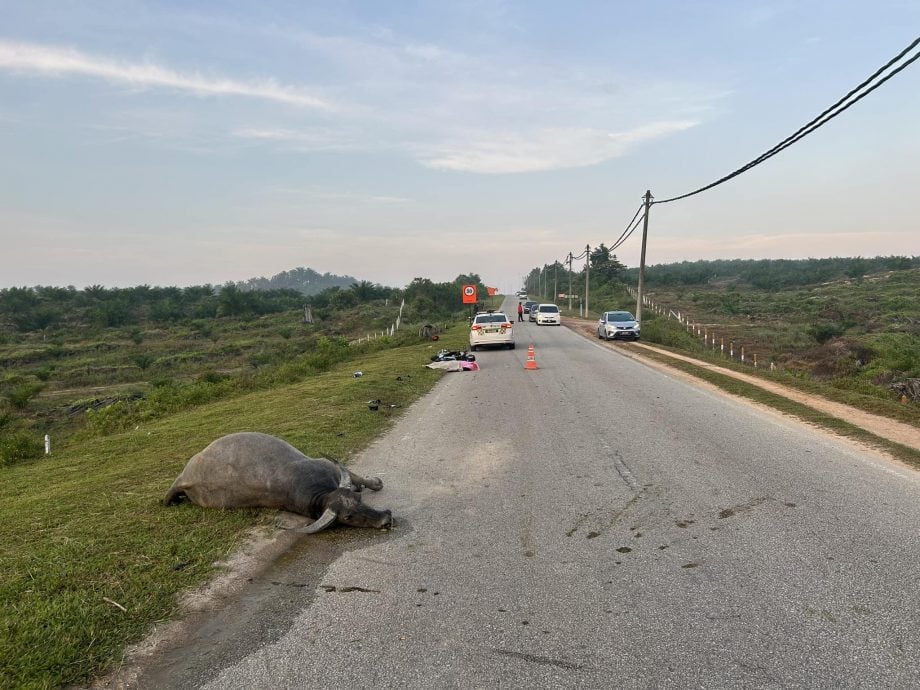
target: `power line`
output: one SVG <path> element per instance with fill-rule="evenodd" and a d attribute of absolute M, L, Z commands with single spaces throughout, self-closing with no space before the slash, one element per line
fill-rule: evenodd
<path fill-rule="evenodd" d="M 847 110 L 911 64 L 920 58 L 919 52 L 879 81 L 854 98 L 851 98 L 868 85 L 886 70 L 896 63 L 920 43 L 919 36 L 897 55 L 877 70 L 869 77 L 816 117 L 770 149 L 740 168 L 705 186 L 685 194 L 654 202 L 656 204 L 668 203 L 693 196 L 730 180 L 776 155 Z"/>
<path fill-rule="evenodd" d="M 629 236 L 634 223 L 642 211 L 643 206 L 641 204 L 637 210 L 632 219 L 630 220 L 625 229 L 613 244 L 611 251 L 622 244 Z"/>
<path fill-rule="evenodd" d="M 637 213 L 632 222 L 631 225 L 609 249 L 611 252 L 618 248 L 628 240 L 631 235 L 645 218 L 645 214 L 640 215 Z M 640 205 L 640 211 L 643 209 Z"/>

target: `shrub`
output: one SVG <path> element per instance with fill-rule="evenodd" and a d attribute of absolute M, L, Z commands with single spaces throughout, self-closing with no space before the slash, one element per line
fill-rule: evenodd
<path fill-rule="evenodd" d="M 86 413 L 87 427 L 97 434 L 104 435 L 125 429 L 131 423 L 131 406 L 123 401 L 118 401 L 110 405 L 95 410 L 89 409 Z"/>
<path fill-rule="evenodd" d="M 344 338 L 338 337 L 330 337 L 323 336 L 318 339 L 315 350 L 304 358 L 304 363 L 309 367 L 317 371 L 326 371 L 335 363 L 348 359 L 350 355 L 348 343 Z"/>
<path fill-rule="evenodd" d="M 839 324 L 823 322 L 814 324 L 805 331 L 816 340 L 819 344 L 823 344 L 833 338 L 838 337 L 843 334 L 844 328 Z"/>
<path fill-rule="evenodd" d="M 148 353 L 139 353 L 133 357 L 134 363 L 142 370 L 148 369 L 153 363 L 155 359 L 153 356 Z"/>
<path fill-rule="evenodd" d="M 23 430 L 11 432 L 5 432 L 0 438 L 0 466 L 9 466 L 27 460 L 40 457 L 43 451 L 43 444 L 36 434 Z"/>
<path fill-rule="evenodd" d="M 651 342 L 672 347 L 689 350 L 697 350 L 702 349 L 699 340 L 687 332 L 675 321 L 663 318 L 643 319 L 641 326 L 642 339 Z"/>
<path fill-rule="evenodd" d="M 36 370 L 35 375 L 41 382 L 47 382 L 50 378 L 55 369 L 55 365 L 51 364 L 47 364 L 37 371 Z"/>
<path fill-rule="evenodd" d="M 44 388 L 44 384 L 37 382 L 25 382 L 11 387 L 5 392 L 5 396 L 12 406 L 18 409 L 24 409 L 28 403 L 30 399 L 38 393 Z"/>

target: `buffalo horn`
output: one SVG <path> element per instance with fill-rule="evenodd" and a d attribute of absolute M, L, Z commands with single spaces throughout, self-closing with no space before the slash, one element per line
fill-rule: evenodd
<path fill-rule="evenodd" d="M 318 532 L 332 524 L 337 517 L 337 513 L 327 508 L 320 517 L 310 524 L 295 531 L 302 533 L 311 534 Z"/>
<path fill-rule="evenodd" d="M 327 508 L 320 517 L 310 524 L 296 531 L 303 533 L 312 534 L 318 532 L 332 524 L 338 516 L 333 510 Z M 340 463 L 333 461 L 337 463 L 340 473 L 339 488 L 353 489 L 353 485 L 348 471 Z"/>

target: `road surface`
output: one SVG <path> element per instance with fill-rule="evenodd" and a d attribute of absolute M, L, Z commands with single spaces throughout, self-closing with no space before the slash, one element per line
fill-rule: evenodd
<path fill-rule="evenodd" d="M 245 587 L 242 594 L 136 679 L 137 687 L 240 688 L 453 688 L 920 687 L 920 482 L 918 473 L 784 418 L 692 384 L 562 328 L 517 324 L 518 349 L 478 352 L 479 372 L 451 373 L 352 464 L 356 472 L 382 476 L 385 490 L 364 499 L 377 507 L 392 507 L 398 528 L 387 534 L 342 528 L 300 538 L 289 554 Z M 529 342 L 534 342 L 538 370 L 524 369 Z"/>

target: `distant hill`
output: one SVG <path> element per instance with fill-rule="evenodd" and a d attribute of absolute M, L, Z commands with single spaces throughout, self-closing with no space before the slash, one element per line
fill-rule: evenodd
<path fill-rule="evenodd" d="M 276 274 L 270 278 L 259 277 L 235 283 L 240 290 L 247 291 L 282 289 L 292 289 L 307 295 L 315 294 L 332 287 L 348 288 L 353 284 L 359 282 L 356 278 L 349 276 L 340 276 L 328 273 L 321 274 L 311 268 L 300 267 Z"/>

